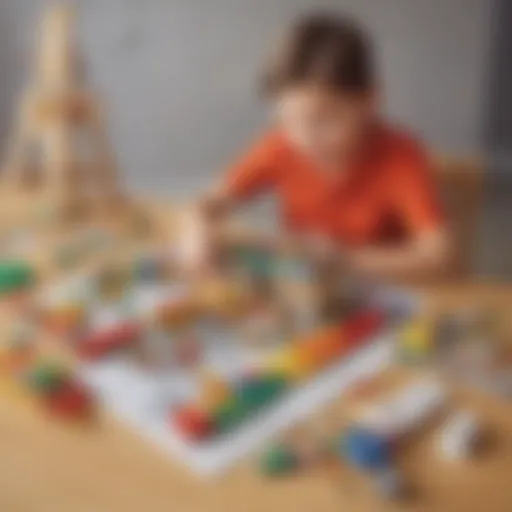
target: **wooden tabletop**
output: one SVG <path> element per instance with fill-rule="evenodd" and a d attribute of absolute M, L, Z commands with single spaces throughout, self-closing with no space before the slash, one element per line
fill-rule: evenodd
<path fill-rule="evenodd" d="M 364 480 L 348 485 L 351 476 L 325 470 L 307 471 L 298 476 L 270 481 L 260 477 L 249 460 L 218 479 L 200 481 L 180 464 L 168 459 L 155 448 L 108 416 L 92 427 L 80 429 L 49 422 L 24 410 L 12 407 L 12 403 L 0 398 L 0 512 L 227 512 L 250 511 L 337 512 L 343 510 L 354 512 L 401 510 L 444 512 L 512 512 L 512 407 L 498 400 L 467 391 L 460 391 L 456 396 L 455 401 L 479 412 L 491 436 L 491 443 L 481 457 L 471 462 L 449 462 L 442 460 L 435 448 L 435 428 L 404 449 L 402 464 L 417 490 L 417 498 L 406 506 L 386 503 L 373 496 Z M 431 291 L 432 303 L 441 310 L 448 303 L 472 302 L 476 299 L 504 308 L 512 303 L 512 289 L 501 286 L 479 286 L 466 284 Z M 328 419 L 341 402 L 322 412 Z M 393 379 L 395 372 L 391 371 L 389 377 Z"/>

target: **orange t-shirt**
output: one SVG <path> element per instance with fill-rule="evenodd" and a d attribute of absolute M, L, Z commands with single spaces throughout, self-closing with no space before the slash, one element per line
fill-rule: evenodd
<path fill-rule="evenodd" d="M 335 176 L 320 169 L 306 156 L 291 145 L 281 133 L 273 132 L 265 136 L 229 171 L 226 184 L 229 193 L 236 199 L 248 199 L 258 193 L 271 191 L 277 193 L 286 225 L 295 230 L 327 234 L 342 243 L 353 245 L 381 243 L 399 239 L 406 239 L 421 233 L 433 230 L 441 225 L 442 217 L 435 188 L 430 175 L 428 160 L 423 149 L 408 136 L 386 128 L 380 128 L 372 139 L 359 164 Z"/>

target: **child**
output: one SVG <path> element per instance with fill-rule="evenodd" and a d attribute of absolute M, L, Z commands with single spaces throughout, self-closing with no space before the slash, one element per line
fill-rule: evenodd
<path fill-rule="evenodd" d="M 378 89 L 370 44 L 365 33 L 350 21 L 342 17 L 315 15 L 302 20 L 292 29 L 272 60 L 265 76 L 265 92 L 275 109 L 276 126 L 263 136 L 228 173 L 227 177 L 203 204 L 203 220 L 213 218 L 214 212 L 227 212 L 237 205 L 264 191 L 273 191 L 280 201 L 284 230 L 311 239 L 310 248 L 327 247 L 345 264 L 357 271 L 383 277 L 406 277 L 431 274 L 440 271 L 447 262 L 448 252 L 445 228 L 423 148 L 407 134 L 393 129 L 378 114 Z"/>

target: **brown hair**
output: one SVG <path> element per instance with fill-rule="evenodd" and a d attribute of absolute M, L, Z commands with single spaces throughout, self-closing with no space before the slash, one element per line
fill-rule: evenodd
<path fill-rule="evenodd" d="M 342 92 L 361 93 L 370 89 L 374 84 L 373 58 L 371 44 L 363 30 L 350 19 L 342 16 L 324 13 L 311 15 L 300 20 L 287 34 L 283 43 L 270 61 L 265 73 L 263 82 L 265 94 L 275 94 L 285 87 L 307 82 L 316 83 Z"/>

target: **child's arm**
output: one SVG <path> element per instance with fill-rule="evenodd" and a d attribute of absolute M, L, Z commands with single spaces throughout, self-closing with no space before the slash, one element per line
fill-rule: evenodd
<path fill-rule="evenodd" d="M 407 239 L 390 247 L 362 247 L 351 250 L 348 255 L 349 263 L 355 270 L 385 278 L 426 278 L 440 275 L 447 270 L 451 261 L 451 239 L 441 208 L 437 190 L 431 173 L 430 164 L 425 151 L 418 145 L 411 143 L 404 150 L 401 158 L 389 179 L 388 199 L 394 213 L 403 225 Z"/>
<path fill-rule="evenodd" d="M 205 194 L 192 206 L 188 213 L 188 222 L 178 245 L 184 245 L 186 250 L 182 251 L 186 256 L 184 264 L 194 268 L 203 267 L 210 258 L 218 242 L 219 227 L 223 222 L 237 206 L 263 192 L 272 188 L 278 178 L 277 161 L 281 146 L 281 140 L 274 134 L 269 134 L 255 144 L 229 171 L 222 183 Z"/>
<path fill-rule="evenodd" d="M 348 252 L 348 266 L 355 271 L 386 279 L 415 279 L 427 278 L 441 275 L 448 268 L 451 257 L 449 237 L 445 229 L 441 228 L 431 232 L 419 235 L 410 241 L 393 247 L 370 247 L 355 249 Z"/>

